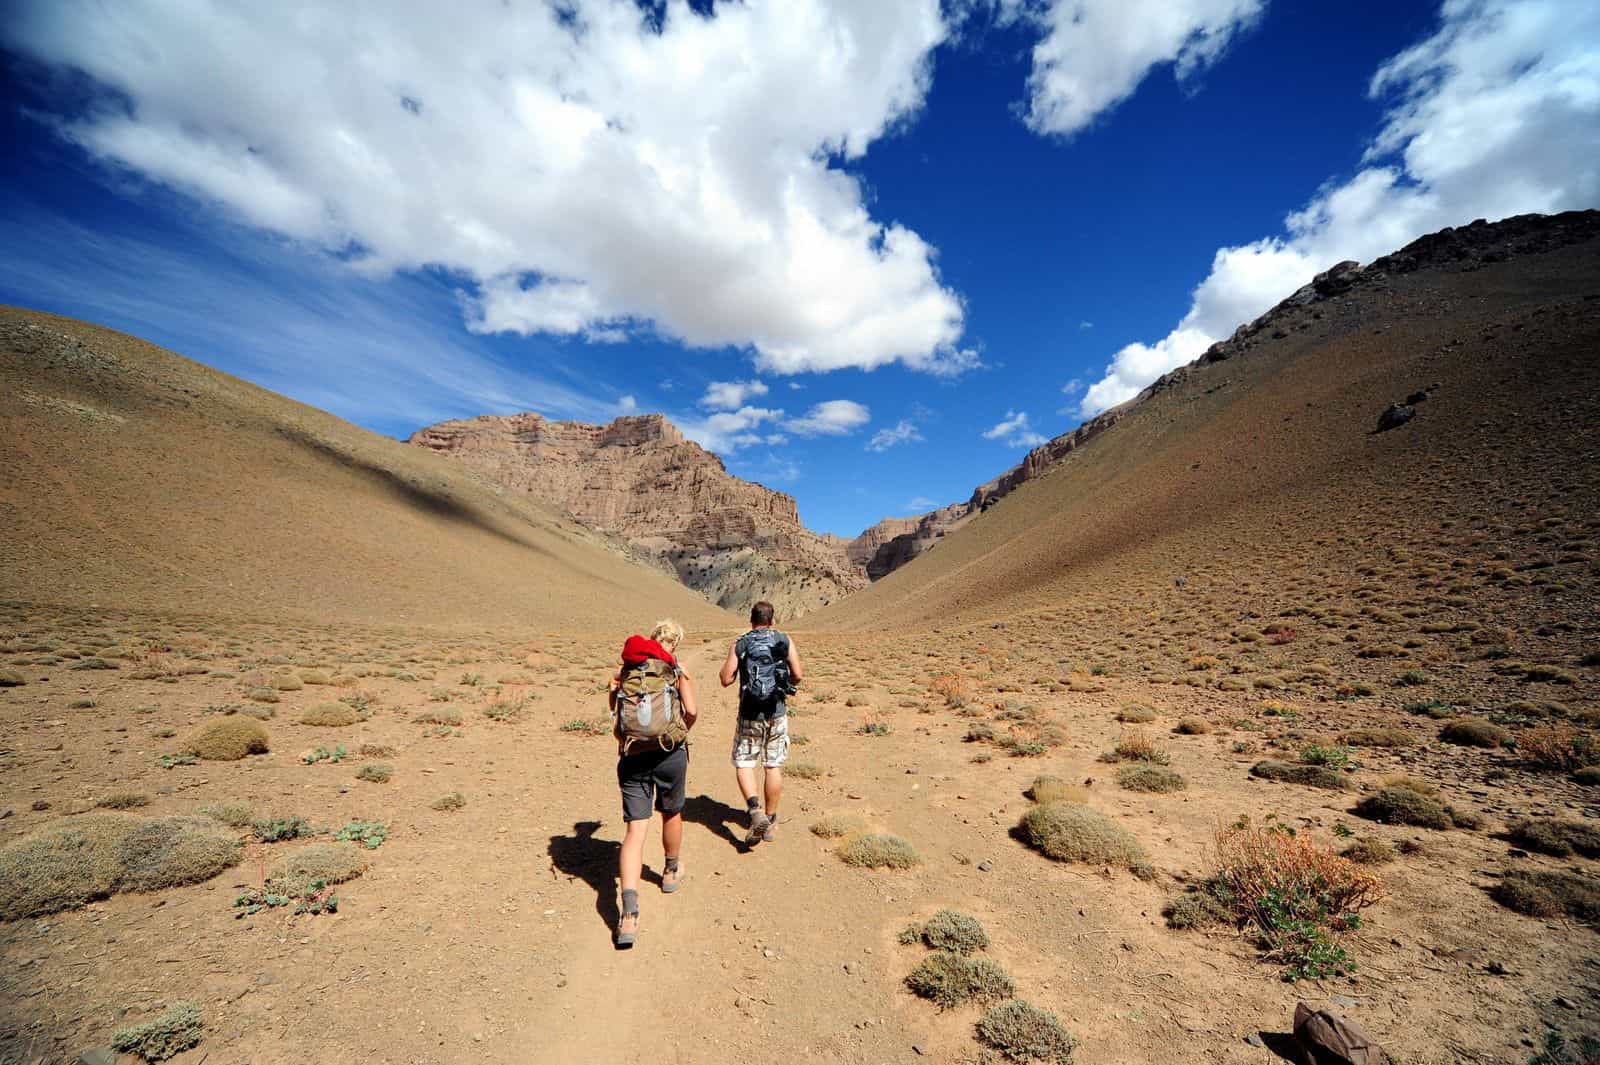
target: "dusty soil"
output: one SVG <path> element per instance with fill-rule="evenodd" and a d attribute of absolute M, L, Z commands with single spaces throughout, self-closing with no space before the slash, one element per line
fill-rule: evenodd
<path fill-rule="evenodd" d="M 1043 647 L 1009 651 L 955 636 L 943 659 L 969 696 L 959 709 L 934 694 L 922 661 L 877 642 L 809 639 L 812 678 L 796 703 L 794 760 L 821 768 L 818 780 L 790 779 L 779 839 L 747 852 L 730 768 L 733 699 L 711 694 L 692 751 L 684 890 L 668 898 L 646 883 L 639 946 L 621 954 L 610 945 L 619 816 L 610 739 L 561 728 L 598 718 L 599 686 L 621 634 L 465 638 L 396 630 L 262 627 L 10 608 L 8 647 L 50 643 L 69 654 L 147 649 L 112 670 L 71 670 L 74 660 L 17 666 L 29 683 L 0 691 L 4 843 L 128 788 L 151 796 L 141 814 L 185 813 L 225 799 L 332 828 L 353 819 L 385 821 L 390 832 L 365 875 L 342 886 L 337 915 L 236 917 L 234 898 L 295 843 L 249 843 L 241 865 L 208 882 L 155 895 L 120 895 L 75 911 L 0 924 L 0 1060 L 63 1061 L 174 1000 L 192 999 L 205 1011 L 206 1042 L 175 1061 L 976 1061 L 975 1007 L 940 1013 L 901 984 L 924 951 L 896 943 L 902 927 L 946 905 L 978 916 L 994 939 L 986 954 L 1011 972 L 1021 996 L 1056 1012 L 1081 1040 L 1077 1062 L 1271 1060 L 1247 1035 L 1284 1031 L 1296 1000 L 1338 1000 L 1406 1062 L 1523 1060 L 1549 1023 L 1574 1034 L 1593 1022 L 1595 932 L 1506 912 L 1484 892 L 1506 866 L 1566 867 L 1577 862 L 1509 855 L 1492 830 L 1519 814 L 1596 812 L 1575 784 L 1519 768 L 1512 753 L 1449 749 L 1431 741 L 1438 723 L 1361 702 L 1305 705 L 1298 720 L 1264 714 L 1258 696 L 1095 677 L 1103 691 L 1071 692 L 1025 679 L 1050 667 Z M 1335 825 L 1423 849 L 1381 869 L 1388 894 L 1348 945 L 1359 966 L 1353 975 L 1291 986 L 1240 934 L 1168 931 L 1161 906 L 1206 870 L 1211 833 L 1244 813 L 1275 818 L 1332 845 Z M 1303 732 L 1379 723 L 1415 733 L 1419 747 L 1357 752 L 1356 789 L 1397 768 L 1438 780 L 1452 804 L 1487 815 L 1484 831 L 1434 831 L 1371 825 L 1348 813 L 1358 794 L 1253 781 L 1247 767 Z M 1159 872 L 1155 879 L 1050 861 L 1010 837 L 1039 772 L 1091 783 L 1088 801 L 1141 839 Z M 1142 729 L 1166 746 L 1189 788 L 1167 796 L 1122 792 L 1098 756 L 1126 730 L 1113 716 L 1130 699 L 1150 703 L 1160 716 Z M 187 731 L 227 706 L 271 706 L 272 752 L 239 762 L 159 767 Z M 914 845 L 923 864 L 904 873 L 850 868 L 806 828 L 822 814 L 855 810 Z M 975 720 L 1004 722 L 1007 705 L 1062 727 L 1065 741 L 1034 758 L 962 741 Z M 296 723 L 304 706 L 356 694 L 371 716 L 332 730 Z M 706 691 L 731 631 L 691 634 L 686 660 Z M 259 681 L 309 669 L 337 682 L 282 692 L 276 705 L 248 700 Z M 389 784 L 359 782 L 362 743 L 393 746 Z M 1168 735 L 1179 716 L 1200 714 L 1216 727 L 1209 735 Z M 486 717 L 484 707 L 526 696 L 527 707 L 505 722 Z M 352 758 L 306 765 L 302 753 L 338 743 Z M 455 708 L 460 727 L 417 723 L 417 715 Z M 431 801 L 456 790 L 467 800 L 459 811 L 432 811 Z"/>

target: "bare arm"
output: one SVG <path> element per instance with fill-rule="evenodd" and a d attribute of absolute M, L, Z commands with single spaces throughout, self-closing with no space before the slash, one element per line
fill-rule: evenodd
<path fill-rule="evenodd" d="M 726 687 L 734 683 L 738 672 L 738 662 L 735 644 L 731 645 L 726 659 L 719 673 L 719 679 L 721 686 Z"/>
<path fill-rule="evenodd" d="M 800 656 L 792 637 L 789 640 L 789 650 L 787 658 L 791 681 L 795 684 L 799 684 L 803 678 L 803 671 Z"/>
<path fill-rule="evenodd" d="M 680 673 L 678 680 L 678 688 L 683 712 L 684 722 L 687 728 L 692 729 L 697 721 L 698 711 L 692 679 L 687 673 Z"/>

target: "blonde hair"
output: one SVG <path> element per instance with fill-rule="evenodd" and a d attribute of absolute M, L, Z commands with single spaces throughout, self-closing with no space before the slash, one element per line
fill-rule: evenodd
<path fill-rule="evenodd" d="M 681 641 L 684 635 L 684 628 L 674 620 L 669 618 L 656 622 L 651 631 L 651 639 L 656 640 L 669 650 L 674 650 Z"/>

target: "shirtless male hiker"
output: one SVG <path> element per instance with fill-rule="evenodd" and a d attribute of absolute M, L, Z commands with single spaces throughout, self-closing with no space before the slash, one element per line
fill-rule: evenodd
<path fill-rule="evenodd" d="M 732 645 L 718 677 L 723 688 L 740 681 L 738 719 L 732 755 L 738 785 L 751 815 L 746 845 L 775 839 L 782 784 L 782 766 L 786 760 L 789 744 L 785 698 L 803 678 L 800 657 L 790 637 L 773 628 L 774 607 L 764 600 L 754 605 L 750 615 L 751 630 Z M 757 790 L 756 765 L 764 766 L 763 787 Z"/>

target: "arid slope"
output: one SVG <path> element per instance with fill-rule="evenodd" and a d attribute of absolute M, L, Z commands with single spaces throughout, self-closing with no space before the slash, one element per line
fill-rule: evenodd
<path fill-rule="evenodd" d="M 724 624 L 727 616 L 615 543 L 528 497 L 504 498 L 459 465 L 364 430 L 126 335 L 67 319 L 8 307 L 0 315 L 0 598 L 31 602 L 432 626 L 598 627 L 671 611 L 693 624 Z"/>

